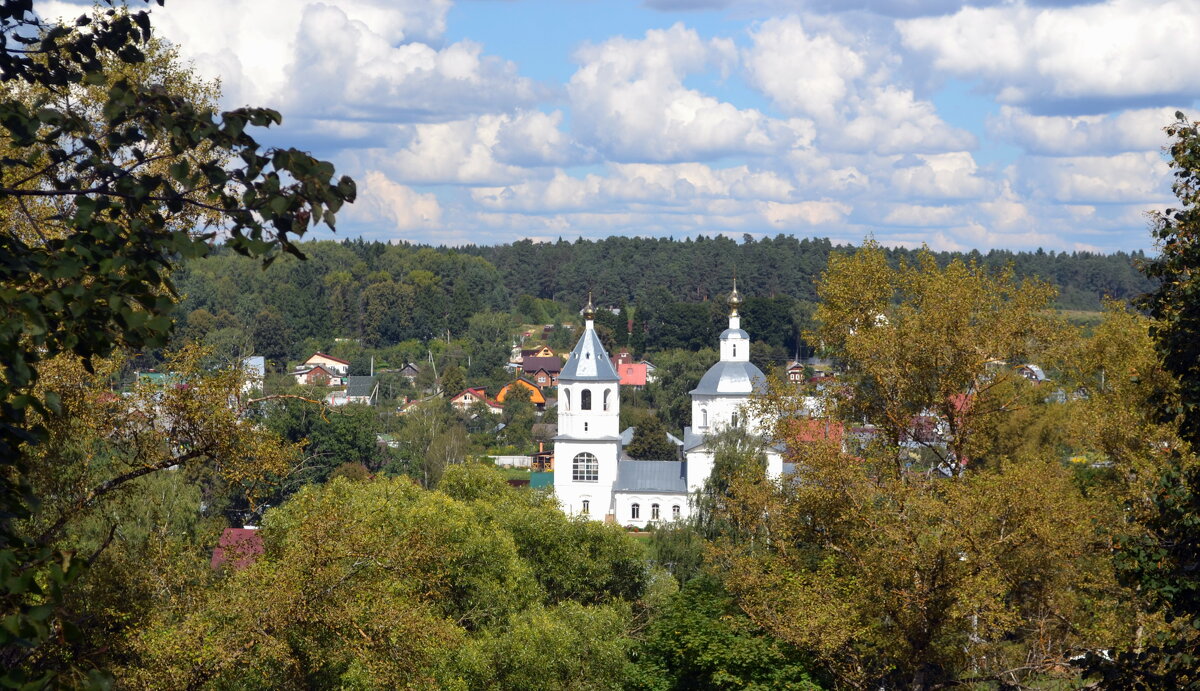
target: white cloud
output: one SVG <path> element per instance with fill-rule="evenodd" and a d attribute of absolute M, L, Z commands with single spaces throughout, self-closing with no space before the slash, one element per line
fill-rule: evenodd
<path fill-rule="evenodd" d="M 953 153 L 920 155 L 913 157 L 913 164 L 897 168 L 891 175 L 891 182 L 896 192 L 902 195 L 915 198 L 942 199 L 962 199 L 975 198 L 985 194 L 989 186 L 988 182 L 978 175 L 979 170 L 971 154 L 966 151 Z"/>
<path fill-rule="evenodd" d="M 898 21 L 896 25 L 906 47 L 929 54 L 935 68 L 946 73 L 986 79 L 998 92 L 1001 102 L 1030 103 L 1040 98 L 1071 100 L 1124 99 L 1134 97 L 1166 97 L 1200 92 L 1200 53 L 1194 49 L 1200 42 L 1200 15 L 1193 0 L 1110 0 L 1106 2 L 1065 7 L 1032 7 L 1020 2 L 985 8 L 966 7 L 951 15 Z"/>
<path fill-rule="evenodd" d="M 351 207 L 351 216 L 366 222 L 386 222 L 397 230 L 438 227 L 442 219 L 442 209 L 435 195 L 428 193 L 419 193 L 408 187 L 394 182 L 381 172 L 373 170 L 367 172 L 359 188 L 359 200 Z"/>
<path fill-rule="evenodd" d="M 1017 163 L 1017 181 L 1029 197 L 1073 204 L 1156 202 L 1170 197 L 1169 170 L 1157 152 L 1131 153 L 1111 156 L 1053 157 L 1026 157 Z"/>
<path fill-rule="evenodd" d="M 203 2 L 169 2 L 151 13 L 156 35 L 178 45 L 183 56 L 193 62 L 201 76 L 221 79 L 224 107 L 236 107 L 248 104 L 281 109 L 291 118 L 387 118 L 404 121 L 437 121 L 530 104 L 545 96 L 543 88 L 517 74 L 515 63 L 482 54 L 482 46 L 469 40 L 442 45 L 450 0 L 210 0 Z M 39 11 L 50 16 L 76 16 L 81 6 L 55 0 L 38 3 Z"/>
<path fill-rule="evenodd" d="M 988 130 L 992 135 L 1017 143 L 1030 153 L 1053 156 L 1060 155 L 1105 154 L 1128 152 L 1145 152 L 1159 149 L 1168 142 L 1162 128 L 1174 120 L 1174 109 L 1168 108 L 1131 110 L 1100 115 L 1074 116 L 1045 116 L 1033 115 L 1020 108 L 1003 106 L 999 115 L 988 120 Z"/>
<path fill-rule="evenodd" d="M 852 206 L 843 202 L 825 200 L 821 201 L 810 201 L 787 204 L 772 202 L 765 202 L 760 205 L 761 212 L 766 221 L 774 226 L 787 227 L 799 224 L 814 226 L 824 225 L 833 223 L 843 220 L 852 210 Z"/>
<path fill-rule="evenodd" d="M 745 53 L 746 70 L 751 82 L 784 111 L 805 114 L 826 122 L 837 119 L 852 88 L 852 83 L 867 72 L 865 57 L 828 34 L 810 35 L 797 17 L 772 19 L 762 23 L 752 34 L 753 47 Z"/>
<path fill-rule="evenodd" d="M 581 65 L 568 84 L 575 127 L 581 139 L 616 161 L 667 162 L 710 159 L 737 153 L 767 154 L 796 144 L 806 133 L 805 123 L 771 120 L 755 109 L 742 109 L 683 85 L 684 76 L 711 68 L 727 70 L 738 56 L 730 39 L 702 40 L 695 31 L 678 24 L 666 30 L 649 30 L 643 39 L 612 38 L 597 45 L 586 45 L 575 53 Z"/>
<path fill-rule="evenodd" d="M 561 129 L 563 114 L 559 109 L 549 113 L 538 111 L 520 111 L 510 117 L 505 117 L 498 132 L 495 153 L 497 159 L 505 163 L 524 166 L 567 165 L 591 162 L 595 154 L 581 146 Z"/>
<path fill-rule="evenodd" d="M 395 139 L 386 146 L 370 150 L 367 155 L 371 165 L 384 169 L 394 178 L 407 183 L 438 184 L 494 185 L 522 181 L 539 174 L 529 168 L 498 159 L 498 151 L 509 157 L 524 158 L 523 163 L 530 163 L 534 157 L 541 155 L 553 158 L 555 144 L 562 141 L 561 135 L 555 131 L 528 127 L 525 118 L 541 119 L 529 114 L 487 114 L 473 118 L 449 122 L 395 126 Z"/>
<path fill-rule="evenodd" d="M 906 204 L 898 204 L 892 206 L 882 221 L 887 224 L 905 226 L 944 226 L 949 224 L 961 214 L 958 208 L 950 206 L 929 206 Z"/>
<path fill-rule="evenodd" d="M 592 174 L 575 178 L 559 170 L 551 179 L 530 181 L 508 186 L 480 188 L 472 191 L 473 201 L 489 209 L 528 212 L 556 212 L 629 207 L 705 211 L 723 214 L 735 209 L 747 210 L 751 200 L 782 201 L 792 198 L 796 188 L 789 181 L 770 171 L 752 171 L 746 166 L 718 169 L 699 163 L 679 164 L 609 164 L 606 175 Z"/>
<path fill-rule="evenodd" d="M 892 63 L 896 60 L 879 46 L 859 37 L 853 47 L 833 34 L 838 25 L 825 22 L 829 31 L 819 32 L 805 26 L 805 20 L 794 16 L 762 22 L 751 34 L 752 46 L 744 52 L 747 79 L 787 114 L 812 116 L 818 124 L 819 144 L 839 150 L 870 151 L 883 154 L 902 153 L 933 153 L 974 148 L 976 139 L 966 131 L 949 126 L 940 118 L 932 102 L 917 99 L 912 89 L 896 83 Z"/>

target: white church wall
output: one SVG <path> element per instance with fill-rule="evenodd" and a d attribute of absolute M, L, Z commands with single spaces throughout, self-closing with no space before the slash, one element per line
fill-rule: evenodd
<path fill-rule="evenodd" d="M 616 494 L 614 502 L 615 508 L 615 520 L 620 525 L 644 528 L 652 523 L 661 525 L 676 520 L 674 510 L 675 506 L 679 508 L 678 520 L 690 517 L 690 506 L 687 495 L 662 493 L 627 493 L 621 492 Z M 658 505 L 658 517 L 654 518 L 654 506 Z M 634 517 L 633 505 L 638 506 L 637 517 Z"/>
<path fill-rule="evenodd" d="M 567 441 L 559 440 L 555 447 L 555 494 L 564 512 L 573 515 L 582 514 L 582 501 L 589 500 L 588 517 L 594 520 L 604 520 L 606 514 L 612 511 L 611 499 L 613 486 L 616 480 L 617 442 L 574 440 Z M 574 460 L 580 453 L 590 453 L 597 458 L 597 479 L 593 481 L 575 481 L 574 476 Z"/>

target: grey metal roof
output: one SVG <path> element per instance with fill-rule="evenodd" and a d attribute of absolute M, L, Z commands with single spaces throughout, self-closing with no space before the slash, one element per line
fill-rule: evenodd
<path fill-rule="evenodd" d="M 628 460 L 618 461 L 616 482 L 613 487 L 613 491 L 638 492 L 687 493 L 687 481 L 684 462 L 674 461 L 653 461 Z"/>
<path fill-rule="evenodd" d="M 720 361 L 713 365 L 703 376 L 696 389 L 689 392 L 690 395 L 746 395 L 765 390 L 766 378 L 760 369 L 750 362 L 734 361 Z"/>
<path fill-rule="evenodd" d="M 684 435 L 683 450 L 686 452 L 691 450 L 704 444 L 706 438 L 704 435 L 694 432 L 692 427 L 684 427 Z"/>
<path fill-rule="evenodd" d="M 631 443 L 635 432 L 635 427 L 631 426 L 621 432 L 620 437 L 622 446 L 626 446 Z"/>
<path fill-rule="evenodd" d="M 722 340 L 726 340 L 734 338 L 749 339 L 749 334 L 745 331 L 741 329 L 727 329 L 721 333 L 720 338 Z"/>
<path fill-rule="evenodd" d="M 594 329 L 586 329 L 571 353 L 570 357 L 559 373 L 559 382 L 568 381 L 588 381 L 619 382 L 620 378 Z"/>
<path fill-rule="evenodd" d="M 370 396 L 374 388 L 374 378 L 370 376 L 349 376 L 347 379 L 347 385 L 346 396 L 363 397 Z"/>

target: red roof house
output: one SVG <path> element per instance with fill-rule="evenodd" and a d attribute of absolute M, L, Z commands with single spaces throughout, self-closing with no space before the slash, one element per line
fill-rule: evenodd
<path fill-rule="evenodd" d="M 647 381 L 647 365 L 640 363 L 622 363 L 617 366 L 618 374 L 620 378 L 620 386 L 632 386 L 640 388 L 646 385 Z"/>
<path fill-rule="evenodd" d="M 218 545 L 214 550 L 210 566 L 215 569 L 228 564 L 237 571 L 253 564 L 258 556 L 264 552 L 263 542 L 257 528 L 226 528 L 220 537 Z"/>

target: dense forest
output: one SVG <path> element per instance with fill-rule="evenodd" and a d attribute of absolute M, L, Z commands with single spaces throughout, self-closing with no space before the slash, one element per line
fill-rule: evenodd
<path fill-rule="evenodd" d="M 488 312 L 509 313 L 520 323 L 549 325 L 577 321 L 577 311 L 589 295 L 617 313 L 601 312 L 609 344 L 629 345 L 638 353 L 680 348 L 694 350 L 712 345 L 724 317 L 718 298 L 728 291 L 735 275 L 747 300 L 744 309 L 746 327 L 777 361 L 802 352 L 804 331 L 810 329 L 816 282 L 831 255 L 853 250 L 824 240 L 782 236 L 758 240 L 747 237 L 740 242 L 724 237 L 680 240 L 612 237 L 604 240 L 548 243 L 519 242 L 495 247 L 437 248 L 356 240 L 309 242 L 299 245 L 307 261 L 286 257 L 263 271 L 257 263 L 220 247 L 208 257 L 187 262 L 175 276 L 186 320 L 183 338 L 226 329 L 210 339 L 217 345 L 246 341 L 273 362 L 302 357 L 339 339 L 357 339 L 368 348 L 389 348 L 409 341 L 408 358 L 425 352 L 414 344 L 465 337 L 473 315 Z M 1137 268 L 1144 255 L 997 251 L 933 254 L 942 266 L 956 257 L 993 271 L 1011 266 L 1017 277 L 1040 278 L 1058 289 L 1057 305 L 1063 309 L 1098 310 L 1104 298 L 1127 300 L 1147 292 L 1153 285 Z M 914 250 L 887 249 L 892 266 L 915 257 Z M 497 365 L 503 343 L 493 343 L 493 352 L 478 354 L 487 365 Z"/>

